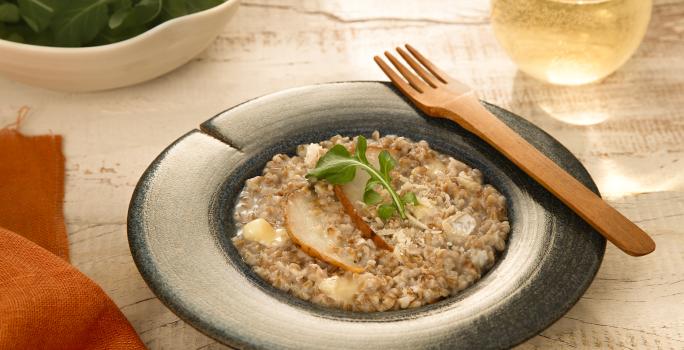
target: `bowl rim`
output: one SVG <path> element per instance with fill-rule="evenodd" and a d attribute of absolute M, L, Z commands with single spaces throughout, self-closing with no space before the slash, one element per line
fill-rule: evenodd
<path fill-rule="evenodd" d="M 227 10 L 232 7 L 240 4 L 241 0 L 226 0 L 221 4 L 202 11 L 175 18 L 164 22 L 140 34 L 125 40 L 113 43 L 103 45 L 83 47 L 68 47 L 48 46 L 20 43 L 15 42 L 3 39 L 0 39 L 0 50 L 18 50 L 26 52 L 74 55 L 92 53 L 97 53 L 135 44 L 139 42 L 144 41 L 169 27 L 199 18 L 212 16 Z"/>
<path fill-rule="evenodd" d="M 148 180 L 153 176 L 157 168 L 169 151 L 186 137 L 194 132 L 208 135 L 238 149 L 242 149 L 243 145 L 217 137 L 217 130 L 211 130 L 212 123 L 229 111 L 237 109 L 250 102 L 261 99 L 281 97 L 288 93 L 307 90 L 321 86 L 354 83 L 364 83 L 381 84 L 389 87 L 394 90 L 388 82 L 366 81 L 344 81 L 301 86 L 283 90 L 248 100 L 229 108 L 203 123 L 199 129 L 193 130 L 172 143 L 153 161 L 142 176 L 136 187 L 129 206 L 127 225 L 129 244 L 134 260 L 144 280 L 162 302 L 179 317 L 202 333 L 211 337 L 222 343 L 234 346 L 243 347 L 257 346 L 248 339 L 219 327 L 211 321 L 197 316 L 188 305 L 180 301 L 173 291 L 159 284 L 159 272 L 154 266 L 150 266 L 149 256 L 144 255 L 141 249 L 134 249 L 148 238 L 143 235 L 137 235 L 135 231 L 142 227 L 138 221 L 140 212 L 133 208 L 139 205 Z M 604 256 L 606 245 L 605 239 L 597 236 L 599 241 L 597 245 L 597 260 L 588 275 L 589 279 L 578 285 L 578 294 L 566 300 L 558 307 L 556 312 L 550 312 L 548 316 L 532 321 L 536 323 L 543 322 L 542 326 L 530 333 L 529 330 L 524 330 L 525 337 L 519 337 L 515 343 L 510 342 L 510 346 L 521 343 L 542 331 L 559 319 L 580 299 L 596 276 Z M 572 155 L 567 148 L 549 134 L 518 115 L 499 107 L 491 105 L 496 109 L 516 117 L 524 127 L 531 127 L 535 132 L 548 137 L 559 151 Z M 576 158 L 572 157 L 577 163 L 577 170 L 586 175 L 593 190 L 598 191 L 586 168 Z M 358 321 L 350 323 L 360 324 Z"/>

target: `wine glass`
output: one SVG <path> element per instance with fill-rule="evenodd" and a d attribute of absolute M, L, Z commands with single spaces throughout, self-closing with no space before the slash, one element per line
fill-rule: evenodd
<path fill-rule="evenodd" d="M 496 38 L 521 70 L 535 78 L 549 83 L 561 85 L 580 85 L 598 81 L 612 73 L 625 63 L 638 47 L 644 36 L 651 16 L 652 0 L 491 0 L 491 21 Z"/>

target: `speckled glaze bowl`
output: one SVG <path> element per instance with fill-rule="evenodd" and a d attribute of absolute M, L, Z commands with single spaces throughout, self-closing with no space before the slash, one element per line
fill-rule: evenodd
<path fill-rule="evenodd" d="M 586 290 L 598 269 L 605 250 L 605 240 L 567 208 L 491 147 L 455 124 L 425 117 L 384 82 L 349 82 L 317 85 L 293 89 L 252 100 L 221 113 L 174 142 L 149 167 L 138 184 L 129 209 L 128 232 L 131 251 L 141 274 L 158 297 L 180 317 L 201 331 L 223 343 L 240 348 L 339 349 L 508 348 L 538 333 L 564 314 Z M 295 298 L 260 279 L 242 259 L 230 241 L 236 230 L 232 217 L 233 206 L 246 179 L 258 175 L 267 161 L 278 152 L 293 154 L 298 144 L 321 141 L 336 134 L 369 136 L 373 130 L 428 141 L 432 147 L 483 171 L 485 178 L 505 195 L 508 201 L 511 232 L 507 249 L 493 268 L 479 282 L 457 295 L 422 308 L 378 313 L 357 313 L 326 308 Z M 518 116 L 490 104 L 485 104 L 491 111 L 557 163 L 596 192 L 596 188 L 587 172 L 573 155 L 550 136 Z"/>

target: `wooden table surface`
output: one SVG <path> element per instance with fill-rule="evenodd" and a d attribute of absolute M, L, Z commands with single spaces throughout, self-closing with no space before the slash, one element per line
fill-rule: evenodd
<path fill-rule="evenodd" d="M 291 87 L 331 81 L 385 79 L 370 57 L 407 41 L 415 45 L 455 76 L 476 87 L 485 99 L 522 115 L 561 141 L 584 163 L 609 202 L 653 236 L 658 250 L 643 258 L 628 257 L 609 244 L 598 275 L 582 299 L 559 321 L 519 347 L 523 349 L 545 348 L 684 349 L 684 0 L 656 0 L 649 30 L 638 52 L 621 69 L 600 84 L 576 88 L 552 87 L 521 74 L 497 44 L 488 21 L 487 1 L 402 1 L 244 0 L 236 17 L 211 47 L 184 67 L 145 84 L 110 91 L 84 94 L 52 92 L 0 79 L 0 126 L 10 123 L 22 105 L 32 108 L 21 129 L 27 134 L 62 133 L 67 163 L 65 209 L 73 265 L 99 283 L 123 311 L 150 349 L 217 349 L 223 347 L 180 320 L 152 294 L 134 266 L 126 239 L 126 214 L 129 200 L 139 175 L 166 145 L 214 114 L 247 99 Z"/>

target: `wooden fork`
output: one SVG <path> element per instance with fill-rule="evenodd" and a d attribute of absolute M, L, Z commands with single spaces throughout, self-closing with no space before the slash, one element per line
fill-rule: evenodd
<path fill-rule="evenodd" d="M 387 51 L 385 55 L 403 77 L 403 79 L 378 56 L 373 57 L 375 61 L 396 87 L 420 109 L 429 116 L 449 119 L 476 135 L 495 148 L 545 188 L 552 193 L 611 242 L 626 253 L 635 256 L 647 255 L 655 249 L 655 243 L 646 233 L 557 165 L 481 105 L 473 90 L 466 85 L 450 77 L 438 68 L 411 46 L 407 44 L 406 48 L 410 54 L 398 46 L 397 51 L 414 71 L 411 71 Z"/>

